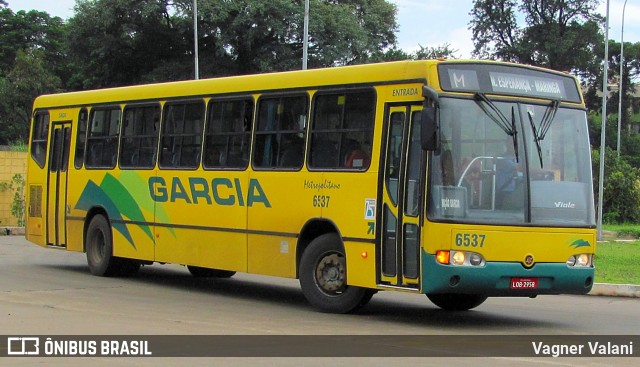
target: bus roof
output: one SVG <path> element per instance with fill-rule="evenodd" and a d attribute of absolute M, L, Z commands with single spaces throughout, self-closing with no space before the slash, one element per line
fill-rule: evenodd
<path fill-rule="evenodd" d="M 430 78 L 437 78 L 437 65 L 443 63 L 477 63 L 510 65 L 540 70 L 566 76 L 561 73 L 536 67 L 491 61 L 473 60 L 409 60 L 401 61 L 317 69 L 235 76 L 139 85 L 53 94 L 38 96 L 34 102 L 34 108 L 75 106 L 89 104 L 116 103 L 122 101 L 139 101 L 196 96 L 205 96 L 215 94 L 249 93 L 302 88 L 327 87 L 338 85 L 387 83 L 395 81 L 410 81 L 423 82 Z"/>

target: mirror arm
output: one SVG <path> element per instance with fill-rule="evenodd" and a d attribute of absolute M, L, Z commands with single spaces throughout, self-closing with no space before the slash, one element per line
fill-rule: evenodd
<path fill-rule="evenodd" d="M 424 99 L 433 101 L 436 107 L 439 105 L 439 96 L 436 90 L 428 86 L 423 86 L 423 90 L 422 95 L 426 98 Z"/>

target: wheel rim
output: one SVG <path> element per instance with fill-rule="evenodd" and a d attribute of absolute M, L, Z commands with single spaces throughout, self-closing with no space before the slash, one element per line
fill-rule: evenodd
<path fill-rule="evenodd" d="M 316 283 L 322 292 L 331 295 L 337 295 L 343 292 L 346 287 L 345 281 L 346 279 L 346 265 L 343 257 L 336 253 L 331 253 L 321 257 L 316 267 L 315 275 Z"/>

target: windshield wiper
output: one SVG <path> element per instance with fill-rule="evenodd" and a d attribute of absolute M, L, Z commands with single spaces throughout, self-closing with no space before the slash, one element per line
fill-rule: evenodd
<path fill-rule="evenodd" d="M 559 100 L 553 100 L 547 107 L 541 121 L 540 126 L 538 140 L 544 140 L 545 137 L 554 119 L 556 113 L 558 109 L 560 102 Z"/>
<path fill-rule="evenodd" d="M 560 100 L 553 100 L 546 108 L 540 123 L 540 125 L 537 129 L 533 120 L 533 115 L 531 111 L 527 112 L 529 121 L 534 135 L 534 141 L 536 144 L 537 149 L 541 168 L 543 168 L 543 163 L 541 147 L 540 143 L 546 136 L 554 119 L 559 106 Z"/>
<path fill-rule="evenodd" d="M 540 167 L 543 168 L 543 162 L 540 141 L 537 129 L 533 120 L 532 114 L 530 110 L 527 113 L 531 127 L 532 131 L 533 131 L 534 137 L 533 139 L 536 145 L 540 163 Z"/>
<path fill-rule="evenodd" d="M 512 112 L 511 121 L 509 121 L 505 115 L 499 110 L 497 106 L 482 93 L 476 93 L 475 98 L 476 102 L 483 112 L 499 127 L 508 135 L 512 137 L 513 141 L 515 159 L 517 164 L 519 161 L 518 152 L 517 133 L 515 119 L 515 110 L 513 106 L 511 112 Z"/>

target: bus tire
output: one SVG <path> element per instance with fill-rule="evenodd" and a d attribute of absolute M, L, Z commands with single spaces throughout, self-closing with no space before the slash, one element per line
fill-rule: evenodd
<path fill-rule="evenodd" d="M 87 229 L 85 244 L 86 254 L 89 267 L 92 274 L 98 276 L 112 276 L 118 274 L 121 269 L 121 263 L 118 258 L 113 256 L 113 246 L 111 229 L 107 220 L 103 215 L 96 215 L 91 221 Z"/>
<path fill-rule="evenodd" d="M 194 277 L 199 278 L 230 278 L 237 273 L 234 271 L 222 270 L 188 265 L 187 267 L 189 271 Z"/>
<path fill-rule="evenodd" d="M 374 292 L 370 289 L 346 285 L 346 263 L 339 236 L 334 233 L 329 233 L 320 236 L 313 240 L 302 254 L 299 271 L 299 280 L 303 294 L 310 304 L 319 311 L 329 313 L 347 313 L 355 310 L 365 305 L 370 299 Z"/>
<path fill-rule="evenodd" d="M 480 295 L 460 294 L 427 294 L 428 299 L 437 306 L 445 310 L 454 311 L 464 311 L 472 309 L 482 304 L 488 297 Z"/>

